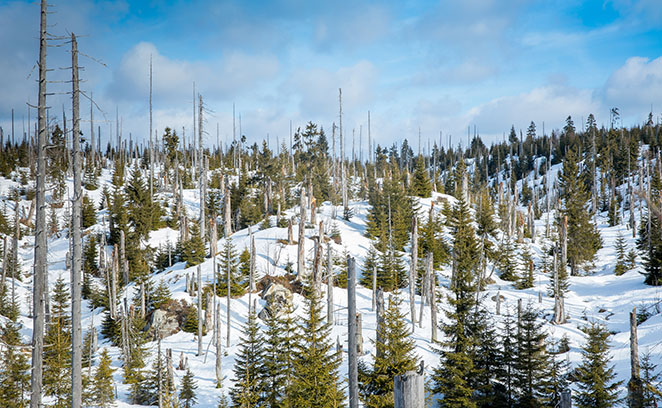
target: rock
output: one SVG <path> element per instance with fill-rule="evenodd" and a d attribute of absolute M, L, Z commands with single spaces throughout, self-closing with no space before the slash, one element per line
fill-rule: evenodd
<path fill-rule="evenodd" d="M 149 327 L 149 331 L 152 335 L 164 338 L 176 333 L 180 330 L 180 326 L 179 317 L 177 313 L 167 310 L 159 310 L 161 309 L 153 311 Z"/>
<path fill-rule="evenodd" d="M 265 300 L 267 304 L 261 311 L 258 316 L 263 320 L 267 320 L 269 317 L 274 316 L 279 317 L 285 314 L 288 309 L 289 308 L 293 307 L 293 295 L 290 289 L 279 283 L 271 282 L 262 292 L 261 297 Z"/>

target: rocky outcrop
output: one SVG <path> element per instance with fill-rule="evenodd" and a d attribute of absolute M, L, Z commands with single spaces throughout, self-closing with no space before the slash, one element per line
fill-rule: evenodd
<path fill-rule="evenodd" d="M 261 310 L 258 316 L 263 320 L 267 320 L 269 317 L 274 316 L 279 317 L 285 314 L 287 310 L 291 310 L 293 306 L 293 295 L 292 291 L 280 283 L 274 282 L 270 282 L 268 286 L 262 291 L 261 296 L 266 302 L 266 306 Z"/>

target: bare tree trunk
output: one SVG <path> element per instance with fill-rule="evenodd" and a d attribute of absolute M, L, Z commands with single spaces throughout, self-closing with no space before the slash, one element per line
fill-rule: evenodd
<path fill-rule="evenodd" d="M 412 236 L 411 259 L 409 278 L 409 291 L 410 313 L 412 324 L 412 332 L 414 332 L 416 323 L 415 302 L 415 290 L 417 275 L 418 244 L 418 220 L 416 215 L 412 215 Z"/>
<path fill-rule="evenodd" d="M 403 374 L 394 377 L 394 408 L 425 408 L 425 383 L 422 369 L 418 371 L 409 371 Z"/>
<path fill-rule="evenodd" d="M 44 332 L 45 310 L 46 277 L 48 272 L 47 256 L 46 209 L 45 191 L 46 183 L 46 153 L 47 143 L 46 102 L 46 54 L 47 50 L 46 35 L 47 25 L 46 21 L 47 11 L 47 0 L 41 0 L 40 23 L 39 83 L 38 112 L 38 146 L 36 187 L 37 217 L 36 221 L 34 259 L 33 286 L 33 322 L 30 403 L 30 408 L 42 408 L 43 340 Z"/>
<path fill-rule="evenodd" d="M 198 317 L 198 348 L 197 357 L 202 355 L 203 342 L 202 341 L 202 329 L 203 324 L 202 317 L 202 292 L 201 267 L 199 264 L 197 267 L 197 295 L 198 311 L 197 309 Z M 229 287 L 229 280 L 228 285 Z"/>
<path fill-rule="evenodd" d="M 149 187 L 150 189 L 150 202 L 153 197 L 153 190 L 154 168 L 154 154 L 152 134 L 153 134 L 152 107 L 152 57 L 150 54 L 149 77 L 149 147 L 150 169 Z"/>
<path fill-rule="evenodd" d="M 288 220 L 288 245 L 293 245 L 294 241 L 293 240 L 293 223 L 291 218 L 289 219 Z"/>
<path fill-rule="evenodd" d="M 226 268 L 227 295 L 226 316 L 226 331 L 227 329 L 226 338 L 226 347 L 230 347 L 231 323 L 231 271 L 230 267 L 229 262 Z"/>
<path fill-rule="evenodd" d="M 334 278 L 332 260 L 332 251 L 331 244 L 330 241 L 327 245 L 327 322 L 332 326 L 334 322 L 333 313 L 333 308 L 334 282 Z"/>
<path fill-rule="evenodd" d="M 431 264 L 430 259 L 432 255 L 429 251 L 426 257 L 426 266 L 425 275 L 423 278 L 421 294 L 425 296 L 421 296 L 421 304 L 419 318 L 419 327 L 423 328 L 422 327 L 423 313 L 425 304 L 429 302 L 429 295 L 431 268 Z"/>
<path fill-rule="evenodd" d="M 429 270 L 430 292 L 429 296 L 430 296 L 431 323 L 431 340 L 433 343 L 437 341 L 437 314 L 436 291 L 436 278 L 435 273 L 433 267 L 433 254 L 430 252 L 427 259 L 427 269 Z"/>
<path fill-rule="evenodd" d="M 644 384 L 640 376 L 640 371 L 638 347 L 637 324 L 636 306 L 630 313 L 630 353 L 631 373 L 631 377 L 628 383 L 628 406 L 632 408 L 642 408 L 644 405 L 643 390 Z"/>
<path fill-rule="evenodd" d="M 348 273 L 347 277 L 348 299 L 348 361 L 349 402 L 350 408 L 358 408 L 359 401 L 358 398 L 358 371 L 357 348 L 356 292 L 356 277 L 355 262 L 354 258 L 348 257 L 347 262 Z"/>
<path fill-rule="evenodd" d="M 371 310 L 375 310 L 377 301 L 377 266 L 373 264 L 372 273 L 372 301 Z"/>
<path fill-rule="evenodd" d="M 306 217 L 305 194 L 303 187 L 302 186 L 300 197 L 300 216 L 298 232 L 298 239 L 297 262 L 297 279 L 302 280 L 305 276 L 305 229 Z"/>
<path fill-rule="evenodd" d="M 255 274 L 256 270 L 256 253 L 255 240 L 253 235 L 251 233 L 251 243 L 250 256 L 249 279 L 249 293 L 255 292 L 256 290 Z"/>
<path fill-rule="evenodd" d="M 362 325 L 362 314 L 357 312 L 356 314 L 357 338 L 356 342 L 357 344 L 357 351 L 358 355 L 363 355 L 363 346 Z"/>
<path fill-rule="evenodd" d="M 125 285 L 129 285 L 129 272 L 128 263 L 126 258 L 125 241 L 125 234 L 123 230 L 120 230 L 120 250 L 119 255 L 120 259 L 119 262 Z"/>
<path fill-rule="evenodd" d="M 220 305 L 216 304 L 216 313 L 215 318 L 216 322 L 215 327 L 215 343 L 216 349 L 215 372 L 216 380 L 217 384 L 217 388 L 222 388 L 222 340 L 221 335 L 220 312 Z"/>
<path fill-rule="evenodd" d="M 231 219 L 231 206 L 230 193 L 228 185 L 230 183 L 226 183 L 224 197 L 224 237 L 228 237 L 232 234 Z"/>
<path fill-rule="evenodd" d="M 382 337 L 383 330 L 384 314 L 385 308 L 384 299 L 384 295 L 382 290 L 378 288 L 376 295 L 376 316 L 377 326 L 376 341 L 378 344 L 382 344 L 384 340 Z M 377 348 L 377 357 L 382 357 L 383 353 L 383 348 Z"/>

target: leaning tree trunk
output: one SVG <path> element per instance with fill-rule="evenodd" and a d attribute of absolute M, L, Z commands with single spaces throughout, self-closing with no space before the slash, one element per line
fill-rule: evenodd
<path fill-rule="evenodd" d="M 36 189 L 37 215 L 35 229 L 34 269 L 33 276 L 33 322 L 30 403 L 30 408 L 42 408 L 43 350 L 43 344 L 45 313 L 45 295 L 47 291 L 45 285 L 48 268 L 47 262 L 46 207 L 45 193 L 46 181 L 46 159 L 47 137 L 46 108 L 46 56 L 47 50 L 46 35 L 47 25 L 46 21 L 47 13 L 47 0 L 41 0 L 40 23 L 39 83 L 38 110 L 38 143 Z"/>
<path fill-rule="evenodd" d="M 72 238 L 73 242 L 71 280 L 72 340 L 72 361 L 71 408 L 80 408 L 82 404 L 82 349 L 81 308 L 81 280 L 82 258 L 81 233 L 81 197 L 82 193 L 81 176 L 82 170 L 80 142 L 79 103 L 78 52 L 76 36 L 72 33 L 71 37 L 72 45 L 72 92 L 73 128 L 72 132 L 73 150 L 73 172 L 74 184 L 72 216 Z"/>

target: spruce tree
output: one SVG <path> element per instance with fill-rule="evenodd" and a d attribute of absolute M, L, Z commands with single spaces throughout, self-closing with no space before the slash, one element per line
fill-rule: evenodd
<path fill-rule="evenodd" d="M 243 274 L 239 267 L 240 266 L 234 244 L 231 238 L 227 238 L 220 253 L 220 263 L 218 269 L 216 290 L 218 296 L 227 296 L 228 274 L 228 270 L 230 277 L 230 284 L 231 296 L 236 297 L 241 296 L 245 293 L 247 286 L 247 276 Z M 247 271 L 244 268 L 244 273 Z"/>
<path fill-rule="evenodd" d="M 388 292 L 407 286 L 407 275 L 402 260 L 402 255 L 398 252 L 388 247 L 385 251 L 380 254 L 379 265 L 377 269 L 377 287 L 387 292 Z"/>
<path fill-rule="evenodd" d="M 245 327 L 244 327 L 238 352 L 235 357 L 235 363 L 233 368 L 234 376 L 234 386 L 229 393 L 234 407 L 243 408 L 248 408 L 260 406 L 263 402 L 264 384 L 263 380 L 265 375 L 264 362 L 264 341 L 256 320 L 256 316 L 253 310 L 251 310 Z"/>
<path fill-rule="evenodd" d="M 197 383 L 194 378 L 193 374 L 190 370 L 190 368 L 187 368 L 186 373 L 182 379 L 181 384 L 181 389 L 179 394 L 179 398 L 181 403 L 181 408 L 192 408 L 197 401 L 195 390 L 198 388 Z"/>
<path fill-rule="evenodd" d="M 658 286 L 662 285 L 662 232 L 662 212 L 655 213 L 650 207 L 654 203 L 659 203 L 662 196 L 662 180 L 659 174 L 659 166 L 662 164 L 658 164 L 652 172 L 653 174 L 651 181 L 650 192 L 650 203 L 645 214 L 640 223 L 639 232 L 639 236 L 637 240 L 637 247 L 642 255 L 643 261 L 645 279 L 645 283 L 649 285 Z"/>
<path fill-rule="evenodd" d="M 321 304 L 317 292 L 311 288 L 306 288 L 305 316 L 299 327 L 301 336 L 294 362 L 294 374 L 289 393 L 289 406 L 295 408 L 330 408 L 343 407 L 345 398 L 338 370 L 342 357 L 335 352 L 330 337 L 331 328 L 329 324 L 324 322 Z"/>
<path fill-rule="evenodd" d="M 478 266 L 479 252 L 471 222 L 468 204 L 464 200 L 464 195 L 461 190 L 457 190 L 458 199 L 452 211 L 451 222 L 454 236 L 453 249 L 453 276 L 450 286 L 451 293 L 447 298 L 450 308 L 445 311 L 448 322 L 442 325 L 447 340 L 443 343 L 443 347 L 440 351 L 441 357 L 441 365 L 435 369 L 434 378 L 435 384 L 434 391 L 443 394 L 441 401 L 442 407 L 477 407 L 472 397 L 475 390 L 471 387 L 472 378 L 475 372 L 472 352 L 476 341 L 469 328 L 471 316 L 476 305 L 475 287 L 475 273 Z"/>
<path fill-rule="evenodd" d="M 641 374 L 641 378 L 644 384 L 644 393 L 643 408 L 657 408 L 657 399 L 662 397 L 660 389 L 662 388 L 662 373 L 656 372 L 657 366 L 651 362 L 650 352 L 645 352 L 642 357 L 640 366 Z"/>
<path fill-rule="evenodd" d="M 627 272 L 627 245 L 625 239 L 620 231 L 614 245 L 617 256 L 617 260 L 616 264 L 614 268 L 614 273 L 617 275 L 621 275 Z"/>
<path fill-rule="evenodd" d="M 508 281 L 516 281 L 518 277 L 517 268 L 515 245 L 512 239 L 508 237 L 505 237 L 503 243 L 499 249 L 500 256 L 499 263 L 500 274 L 501 279 Z"/>
<path fill-rule="evenodd" d="M 203 240 L 200 234 L 200 229 L 198 223 L 193 223 L 189 234 L 191 234 L 190 239 L 182 244 L 182 253 L 181 257 L 182 261 L 186 262 L 186 266 L 189 267 L 197 265 L 203 262 L 206 255 L 206 251 Z"/>
<path fill-rule="evenodd" d="M 146 364 L 147 350 L 145 346 L 146 339 L 146 335 L 143 331 L 145 324 L 143 319 L 131 312 L 128 319 L 128 331 L 129 333 L 127 341 L 129 345 L 126 355 L 122 355 L 123 363 L 123 367 L 124 383 L 129 385 L 131 399 L 132 403 L 136 404 L 140 403 L 141 395 L 141 385 L 145 378 L 144 368 Z"/>
<path fill-rule="evenodd" d="M 366 407 L 375 408 L 392 407 L 394 403 L 393 391 L 394 377 L 415 369 L 417 358 L 414 354 L 414 341 L 409 337 L 410 331 L 406 323 L 406 314 L 400 310 L 401 300 L 398 293 L 394 293 L 389 299 L 383 318 L 383 322 L 377 327 L 379 341 L 375 341 L 376 353 L 372 367 L 361 361 L 359 365 L 359 394 Z"/>
<path fill-rule="evenodd" d="M 97 258 L 97 244 L 95 235 L 91 234 L 85 244 L 83 252 L 83 274 L 82 295 L 84 299 L 89 299 L 92 294 L 91 276 L 98 276 L 99 269 L 97 263 L 96 256 Z"/>
<path fill-rule="evenodd" d="M 70 402 L 71 378 L 71 326 L 69 300 L 69 287 L 61 276 L 56 280 L 53 290 L 52 298 L 51 317 L 44 341 L 44 394 L 53 398 L 53 407 L 64 408 L 68 406 Z"/>
<path fill-rule="evenodd" d="M 528 245 L 524 245 L 520 253 L 520 271 L 521 269 L 516 287 L 519 289 L 526 289 L 534 287 L 534 265 L 533 256 L 530 250 Z"/>
<path fill-rule="evenodd" d="M 560 406 L 561 397 L 561 393 L 568 388 L 569 380 L 569 363 L 562 354 L 565 352 L 562 340 L 548 342 L 547 349 L 549 354 L 548 363 L 548 368 L 546 376 L 544 396 L 543 400 L 545 405 L 553 407 Z"/>
<path fill-rule="evenodd" d="M 515 380 L 515 384 L 520 393 L 518 405 L 524 407 L 535 407 L 540 405 L 545 393 L 545 382 L 548 366 L 545 344 L 546 335 L 543 331 L 543 323 L 537 321 L 538 316 L 538 312 L 534 310 L 530 303 L 521 313 L 516 337 L 517 341 L 517 352 L 515 360 L 515 367 L 516 371 Z"/>
<path fill-rule="evenodd" d="M 26 354 L 21 350 L 25 345 L 21 343 L 20 332 L 20 324 L 15 321 L 7 320 L 2 329 L 0 339 L 4 344 L 0 353 L 0 406 L 8 408 L 23 408 L 27 406 L 29 398 L 26 399 L 26 394 L 30 387 L 30 365 Z"/>
<path fill-rule="evenodd" d="M 99 365 L 96 370 L 90 387 L 90 391 L 94 405 L 100 408 L 105 408 L 113 405 L 114 397 L 114 386 L 113 375 L 114 369 L 111 367 L 112 361 L 108 353 L 108 350 L 104 348 L 101 353 Z"/>
<path fill-rule="evenodd" d="M 95 224 L 96 224 L 96 210 L 93 202 L 90 200 L 88 195 L 84 195 L 82 199 L 82 216 L 81 220 L 82 224 L 81 224 L 83 228 L 88 228 Z"/>
<path fill-rule="evenodd" d="M 577 275 L 580 267 L 584 264 L 593 260 L 597 251 L 603 245 L 600 235 L 591 218 L 587 205 L 590 195 L 585 182 L 585 175 L 579 168 L 580 158 L 576 147 L 571 147 L 564 159 L 562 171 L 559 176 L 561 191 L 561 198 L 563 202 L 563 207 L 560 213 L 562 217 L 567 217 L 567 259 L 573 276 Z M 563 222 L 563 218 L 559 218 L 559 225 Z"/>
<path fill-rule="evenodd" d="M 269 316 L 266 322 L 266 327 L 264 343 L 264 375 L 262 380 L 264 393 L 264 405 L 271 408 L 287 407 L 289 402 L 289 391 L 294 369 L 294 359 L 298 337 L 297 328 L 295 324 L 291 305 L 283 316 Z"/>
<path fill-rule="evenodd" d="M 429 177 L 428 172 L 425 167 L 425 160 L 422 155 L 419 155 L 416 160 L 416 164 L 414 178 L 411 193 L 419 197 L 426 198 L 431 197 L 431 186 Z"/>
<path fill-rule="evenodd" d="M 586 344 L 582 348 L 582 362 L 575 371 L 575 382 L 580 390 L 573 395 L 578 408 L 606 408 L 615 406 L 620 400 L 618 394 L 618 388 L 621 383 L 613 381 L 616 375 L 613 366 L 609 366 L 610 360 L 608 338 L 610 334 L 604 325 L 593 322 L 583 329 L 588 336 Z"/>

